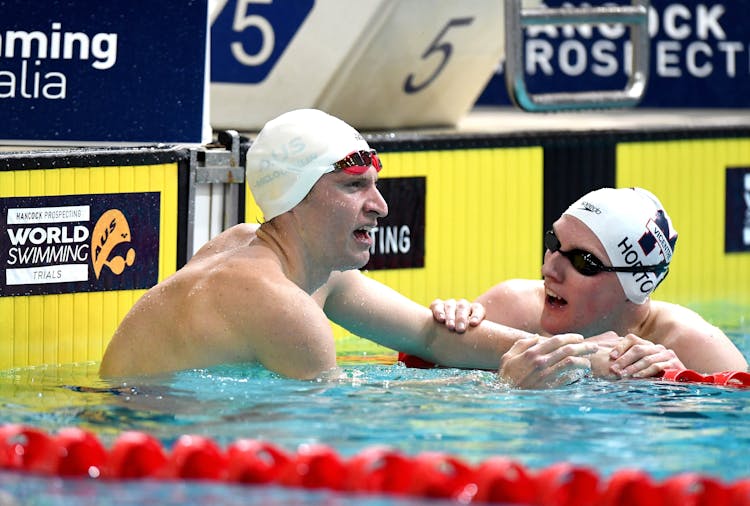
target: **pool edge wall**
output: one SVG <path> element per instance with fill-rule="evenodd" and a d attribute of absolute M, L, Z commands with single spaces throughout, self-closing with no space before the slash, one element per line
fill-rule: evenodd
<path fill-rule="evenodd" d="M 394 232 L 390 249 L 388 240 L 378 242 L 366 273 L 425 305 L 436 297 L 475 297 L 497 281 L 509 278 L 539 278 L 543 252 L 542 235 L 568 204 L 591 189 L 606 186 L 642 186 L 660 197 L 680 235 L 670 274 L 653 296 L 694 307 L 729 307 L 732 314 L 716 324 L 734 324 L 744 319 L 743 311 L 750 303 L 750 245 L 743 243 L 747 220 L 746 183 L 750 178 L 750 127 L 724 128 L 514 133 L 400 132 L 367 135 L 369 143 L 382 154 L 384 169 L 380 176 L 391 208 L 388 225 Z M 168 276 L 186 262 L 188 227 L 201 225 L 188 223 L 189 150 L 177 147 L 106 149 L 62 149 L 52 152 L 0 153 L 0 201 L 4 201 L 3 248 L 11 248 L 6 204 L 27 197 L 32 207 L 54 197 L 94 195 L 159 194 L 158 247 L 150 256 L 136 254 L 136 262 L 125 271 L 143 261 L 158 262 L 157 275 L 146 280 L 149 285 Z M 99 360 L 120 319 L 146 288 L 142 279 L 138 289 L 120 289 L 111 277 L 106 286 L 71 284 L 64 294 L 54 282 L 31 288 L 31 296 L 9 290 L 5 274 L 0 299 L 0 368 Z M 248 190 L 239 216 L 251 221 L 261 214 Z M 3 269 L 14 268 L 6 250 Z M 98 265 L 99 274 L 112 275 L 107 266 Z M 347 332 L 335 327 L 337 339 Z"/>
<path fill-rule="evenodd" d="M 0 304 L 0 368 L 99 360 L 119 322 L 146 289 L 175 271 L 184 260 L 186 222 L 185 201 L 189 152 L 185 149 L 163 148 L 94 149 L 84 149 L 0 154 L 0 204 L 2 208 L 2 274 Z"/>

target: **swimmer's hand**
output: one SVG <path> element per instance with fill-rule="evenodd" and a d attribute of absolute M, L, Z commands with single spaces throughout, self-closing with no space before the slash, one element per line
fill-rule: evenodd
<path fill-rule="evenodd" d="M 485 309 L 482 304 L 475 302 L 472 303 L 465 299 L 450 299 L 444 300 L 440 299 L 436 299 L 430 304 L 430 308 L 436 321 L 445 324 L 448 329 L 460 333 L 465 332 L 469 326 L 478 326 L 485 317 Z"/>
<path fill-rule="evenodd" d="M 515 342 L 508 352 L 502 356 L 498 373 L 500 379 L 517 388 L 532 389 L 552 388 L 572 383 L 587 375 L 591 370 L 591 363 L 588 357 L 598 350 L 597 343 L 585 341 L 582 335 L 576 334 L 562 334 L 550 337 L 535 336 L 521 339 Z"/>
<path fill-rule="evenodd" d="M 629 378 L 644 378 L 658 376 L 666 369 L 682 369 L 686 368 L 673 350 L 666 348 L 662 345 L 653 343 L 634 334 L 628 334 L 624 337 L 618 336 L 612 332 L 608 332 L 589 339 L 600 345 L 601 351 L 591 363 L 595 363 L 594 370 L 596 376 L 612 379 Z"/>

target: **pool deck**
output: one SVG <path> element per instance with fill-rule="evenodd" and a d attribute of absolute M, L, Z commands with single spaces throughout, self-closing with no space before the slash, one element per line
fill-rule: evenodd
<path fill-rule="evenodd" d="M 583 131 L 655 131 L 697 129 L 750 128 L 750 109 L 638 109 L 562 112 L 554 113 L 531 113 L 508 107 L 509 108 L 476 108 L 460 120 L 454 129 L 460 133 L 505 133 Z"/>
<path fill-rule="evenodd" d="M 672 131 L 750 128 L 750 109 L 644 109 L 640 108 L 542 113 L 530 113 L 511 107 L 477 107 L 460 119 L 456 125 L 451 126 L 398 130 L 392 130 L 409 136 L 429 134 L 445 135 L 453 133 L 466 135 L 477 134 L 536 134 L 544 132 L 611 132 L 642 131 L 665 132 Z M 36 150 L 65 149 L 62 145 L 45 146 L 41 145 L 0 145 L 0 152 L 31 152 Z M 383 131 L 360 130 L 366 134 L 383 135 Z M 251 138 L 255 138 L 256 132 L 240 132 Z"/>

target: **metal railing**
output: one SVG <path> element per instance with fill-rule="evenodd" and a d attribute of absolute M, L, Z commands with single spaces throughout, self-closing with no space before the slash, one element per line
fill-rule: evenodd
<path fill-rule="evenodd" d="M 630 6 L 576 7 L 550 8 L 546 7 L 522 8 L 522 0 L 505 0 L 505 23 L 506 53 L 505 76 L 508 92 L 513 102 L 523 110 L 535 112 L 601 108 L 631 107 L 637 105 L 644 94 L 648 78 L 650 44 L 648 30 L 648 18 L 649 0 L 633 0 Z M 580 25 L 595 23 L 623 24 L 629 26 L 633 62 L 632 71 L 624 88 L 619 90 L 600 90 L 576 92 L 530 93 L 526 86 L 524 68 L 524 28 L 536 25 Z"/>
<path fill-rule="evenodd" d="M 237 131 L 229 130 L 219 134 L 220 146 L 204 146 L 190 150 L 190 181 L 188 191 L 187 259 L 190 259 L 197 249 L 224 230 L 239 222 L 239 197 L 240 185 L 245 183 L 245 169 L 240 163 L 240 137 Z"/>

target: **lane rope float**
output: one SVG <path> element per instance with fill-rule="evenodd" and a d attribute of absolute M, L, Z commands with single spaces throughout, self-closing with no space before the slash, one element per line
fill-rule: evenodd
<path fill-rule="evenodd" d="M 267 441 L 239 438 L 223 449 L 210 438 L 198 435 L 183 435 L 168 449 L 157 438 L 144 432 L 126 431 L 117 436 L 109 449 L 93 433 L 77 427 L 63 428 L 54 434 L 23 424 L 0 425 L 0 469 L 44 476 L 87 478 L 108 481 L 126 479 L 195 480 L 260 486 L 264 485 L 425 498 L 452 499 L 464 504 L 481 502 L 544 506 L 629 506 L 634 504 L 649 506 L 700 504 L 750 506 L 750 477 L 730 482 L 697 473 L 681 473 L 658 482 L 645 472 L 637 469 L 620 469 L 606 479 L 590 468 L 565 462 L 555 463 L 536 472 L 516 461 L 505 457 L 491 457 L 476 465 L 469 464 L 460 458 L 439 452 L 426 452 L 410 456 L 388 447 L 373 446 L 345 459 L 325 444 L 301 445 L 295 452 L 288 452 Z"/>

